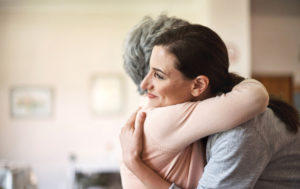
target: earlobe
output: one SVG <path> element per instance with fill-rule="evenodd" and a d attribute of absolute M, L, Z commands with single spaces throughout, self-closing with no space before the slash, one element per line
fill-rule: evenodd
<path fill-rule="evenodd" d="M 207 76 L 201 75 L 199 76 L 197 76 L 193 81 L 191 93 L 194 97 L 198 97 L 199 96 L 205 92 L 209 85 L 209 80 Z"/>

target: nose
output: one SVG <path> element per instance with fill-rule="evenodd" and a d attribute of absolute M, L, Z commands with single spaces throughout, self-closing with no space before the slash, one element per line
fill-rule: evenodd
<path fill-rule="evenodd" d="M 151 80 L 150 73 L 148 73 L 143 80 L 140 85 L 140 87 L 144 90 L 148 90 L 150 88 L 151 84 Z"/>

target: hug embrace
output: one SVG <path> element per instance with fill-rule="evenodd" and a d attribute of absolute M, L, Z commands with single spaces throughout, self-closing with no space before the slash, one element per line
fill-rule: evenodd
<path fill-rule="evenodd" d="M 147 98 L 147 103 L 131 116 L 121 131 L 120 138 L 123 160 L 121 167 L 122 184 L 124 188 L 196 188 L 200 189 L 213 188 L 236 188 L 275 189 L 300 188 L 300 149 L 299 114 L 294 108 L 283 101 L 271 98 L 263 85 L 254 79 L 245 79 L 240 76 L 229 72 L 229 61 L 226 46 L 220 37 L 210 28 L 196 24 L 192 24 L 180 19 L 161 15 L 155 20 L 149 17 L 144 18 L 129 34 L 125 41 L 124 62 L 125 69 L 138 87 L 139 92 Z"/>

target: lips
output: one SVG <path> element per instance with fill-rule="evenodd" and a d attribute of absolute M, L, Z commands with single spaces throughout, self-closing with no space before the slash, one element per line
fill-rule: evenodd
<path fill-rule="evenodd" d="M 155 98 L 158 97 L 150 93 L 147 93 L 148 98 L 153 99 L 151 98 Z"/>

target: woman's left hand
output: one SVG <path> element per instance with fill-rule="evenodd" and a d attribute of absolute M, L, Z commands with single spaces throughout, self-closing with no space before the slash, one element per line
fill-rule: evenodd
<path fill-rule="evenodd" d="M 143 148 L 143 139 L 142 141 L 143 134 L 143 130 L 144 122 L 146 117 L 146 113 L 144 112 L 139 112 L 138 114 L 139 108 L 135 113 L 131 115 L 131 116 L 125 125 L 121 130 L 120 137 L 119 135 L 122 151 L 123 160 L 126 166 L 131 170 L 132 170 L 134 166 L 136 161 L 140 161 L 140 156 L 142 152 Z"/>

